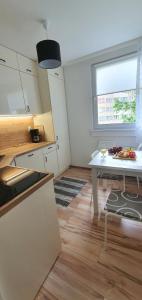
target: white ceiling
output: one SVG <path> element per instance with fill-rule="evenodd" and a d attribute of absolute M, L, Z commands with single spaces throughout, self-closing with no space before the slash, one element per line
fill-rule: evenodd
<path fill-rule="evenodd" d="M 42 19 L 47 19 L 49 23 L 48 34 L 49 38 L 55 39 L 60 43 L 63 63 L 65 63 L 70 61 L 103 49 L 142 35 L 142 0 L 0 0 L 0 43 L 21 53 L 32 58 L 36 58 L 36 53 L 35 46 L 37 42 L 45 37 L 45 33 L 39 22 Z"/>

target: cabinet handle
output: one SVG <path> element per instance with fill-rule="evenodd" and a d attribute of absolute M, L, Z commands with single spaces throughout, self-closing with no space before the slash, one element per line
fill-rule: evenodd
<path fill-rule="evenodd" d="M 29 70 L 27 67 L 26 71 L 28 72 L 32 72 L 30 68 Z"/>
<path fill-rule="evenodd" d="M 26 105 L 26 112 L 30 112 L 30 106 L 28 105 Z"/>
<path fill-rule="evenodd" d="M 55 72 L 54 74 L 57 76 L 59 76 L 59 73 Z"/>
<path fill-rule="evenodd" d="M 57 145 L 57 149 L 59 150 L 59 145 Z"/>
<path fill-rule="evenodd" d="M 45 161 L 47 164 L 47 155 L 45 155 Z"/>
<path fill-rule="evenodd" d="M 52 147 L 48 147 L 48 149 L 52 149 L 54 147 L 50 146 Z"/>
<path fill-rule="evenodd" d="M 28 154 L 28 157 L 34 156 L 33 152 L 32 154 Z"/>
<path fill-rule="evenodd" d="M 56 137 L 57 142 L 59 138 L 58 139 L 58 134 Z"/>
<path fill-rule="evenodd" d="M 6 60 L 1 58 L 0 57 L 0 61 L 4 62 L 5 64 L 6 62 Z"/>

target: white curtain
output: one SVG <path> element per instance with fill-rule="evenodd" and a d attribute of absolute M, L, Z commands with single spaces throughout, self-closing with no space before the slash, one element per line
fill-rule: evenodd
<path fill-rule="evenodd" d="M 138 146 L 141 142 L 142 144 L 142 40 L 139 44 L 138 54 L 138 58 L 137 75 L 136 92 L 136 104 L 137 102 L 136 109 L 136 141 Z"/>

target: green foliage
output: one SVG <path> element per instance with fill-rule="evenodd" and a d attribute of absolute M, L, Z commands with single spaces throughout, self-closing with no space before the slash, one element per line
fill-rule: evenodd
<path fill-rule="evenodd" d="M 136 101 L 135 97 L 132 101 L 125 100 L 125 102 L 123 99 L 123 101 L 118 98 L 114 98 L 113 108 L 114 112 L 119 113 L 118 119 L 119 118 L 121 121 L 122 119 L 124 123 L 134 123 L 136 120 Z"/>

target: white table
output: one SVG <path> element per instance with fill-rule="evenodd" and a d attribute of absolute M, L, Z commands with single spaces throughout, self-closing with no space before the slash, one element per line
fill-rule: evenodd
<path fill-rule="evenodd" d="M 94 215 L 95 215 L 99 218 L 100 215 L 99 208 L 98 190 L 97 185 L 97 175 L 98 171 L 119 175 L 134 176 L 142 176 L 142 151 L 136 151 L 136 160 L 132 161 L 133 160 L 126 160 L 114 159 L 112 156 L 108 155 L 104 156 L 106 157 L 102 157 L 102 155 L 100 152 L 91 160 L 89 164 L 92 168 L 92 176 L 93 194 L 94 211 Z"/>

